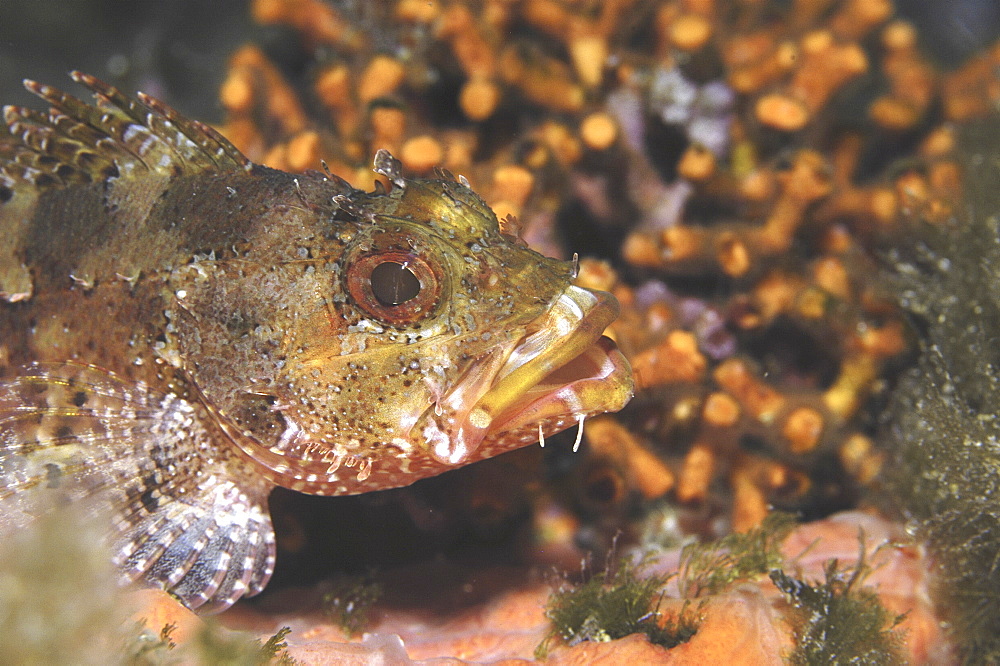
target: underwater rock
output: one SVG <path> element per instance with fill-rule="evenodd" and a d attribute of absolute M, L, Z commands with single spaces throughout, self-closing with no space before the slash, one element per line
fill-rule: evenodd
<path fill-rule="evenodd" d="M 396 658 L 392 663 L 465 664 L 522 664 L 532 662 L 536 648 L 552 631 L 546 611 L 555 590 L 529 571 L 510 567 L 469 567 L 443 560 L 431 564 L 384 572 L 386 596 L 375 603 L 364 635 L 351 637 L 321 612 L 322 587 L 286 589 L 252 604 L 239 604 L 218 618 L 226 627 L 250 632 L 263 641 L 284 624 L 292 629 L 285 637 L 288 655 L 308 663 L 364 663 L 363 658 Z M 590 637 L 573 643 L 551 642 L 546 663 L 779 664 L 796 651 L 794 617 L 788 613 L 789 605 L 765 573 L 749 575 L 696 598 L 684 596 L 677 573 L 684 557 L 681 548 L 665 550 L 647 560 L 632 582 L 670 578 L 653 596 L 656 609 L 650 616 L 663 626 L 686 613 L 697 619 L 697 632 L 670 650 L 650 642 L 645 634 L 600 636 L 600 628 Z M 854 591 L 842 597 L 860 598 L 870 611 L 875 594 L 889 616 L 906 614 L 896 631 L 906 639 L 899 656 L 910 663 L 943 663 L 950 657 L 926 598 L 928 559 L 907 538 L 900 525 L 865 512 L 846 512 L 799 527 L 772 544 L 778 569 L 801 583 L 801 590 L 823 589 L 825 572 L 833 559 L 847 576 L 863 567 Z M 830 625 L 831 633 L 858 632 L 858 627 L 841 619 L 838 626 Z M 860 537 L 864 544 L 864 562 L 860 562 Z"/>

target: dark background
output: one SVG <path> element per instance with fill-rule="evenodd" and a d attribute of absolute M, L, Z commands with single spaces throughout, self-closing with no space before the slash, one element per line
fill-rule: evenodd
<path fill-rule="evenodd" d="M 213 122 L 222 120 L 216 94 L 224 76 L 226 59 L 237 46 L 255 37 L 257 28 L 252 24 L 247 0 L 0 0 L 0 102 L 41 107 L 21 86 L 21 79 L 30 78 L 82 94 L 67 78 L 67 72 L 76 68 L 100 77 L 130 93 L 140 90 L 160 98 L 197 119 Z"/>
<path fill-rule="evenodd" d="M 25 77 L 60 86 L 70 86 L 65 73 L 76 68 L 97 75 L 131 93 L 138 89 L 161 98 L 188 115 L 213 123 L 221 120 L 216 92 L 224 74 L 226 58 L 238 44 L 261 38 L 262 30 L 251 23 L 248 0 L 0 0 L 0 103 L 35 104 L 19 83 Z M 953 64 L 1000 36 L 1000 3 L 996 0 L 895 0 L 900 14 L 913 20 L 921 30 L 924 46 L 939 62 Z M 359 0 L 333 0 L 334 4 L 350 6 Z"/>

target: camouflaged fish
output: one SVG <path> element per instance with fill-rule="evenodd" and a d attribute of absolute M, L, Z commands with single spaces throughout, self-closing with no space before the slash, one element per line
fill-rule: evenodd
<path fill-rule="evenodd" d="M 0 155 L 0 531 L 20 528 L 61 502 L 91 501 L 90 511 L 108 519 L 110 545 L 125 579 L 166 588 L 191 608 L 214 612 L 263 589 L 274 567 L 275 549 L 267 502 L 274 485 L 321 495 L 351 494 L 396 487 L 523 446 L 601 412 L 620 409 L 632 395 L 632 379 L 626 360 L 602 332 L 618 313 L 612 295 L 572 286 L 572 265 L 539 255 L 502 231 L 494 214 L 465 184 L 450 178 L 408 180 L 390 155 L 380 151 L 375 167 L 392 185 L 364 193 L 325 173 L 289 174 L 253 164 L 216 132 L 141 94 L 134 100 L 92 77 L 75 72 L 72 77 L 95 93 L 95 106 L 30 80 L 25 86 L 52 106 L 48 113 L 6 106 Z"/>

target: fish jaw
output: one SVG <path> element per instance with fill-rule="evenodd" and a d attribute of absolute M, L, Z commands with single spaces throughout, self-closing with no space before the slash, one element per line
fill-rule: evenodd
<path fill-rule="evenodd" d="M 415 433 L 426 442 L 428 453 L 441 464 L 456 466 L 483 459 L 535 440 L 539 433 L 552 434 L 596 414 L 619 410 L 632 398 L 634 385 L 630 367 L 624 356 L 603 332 L 618 316 L 619 306 L 613 295 L 571 285 L 559 295 L 541 317 L 529 326 L 521 339 L 499 346 L 473 366 L 443 399 L 418 422 Z"/>

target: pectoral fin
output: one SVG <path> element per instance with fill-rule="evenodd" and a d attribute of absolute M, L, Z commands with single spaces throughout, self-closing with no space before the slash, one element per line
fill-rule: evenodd
<path fill-rule="evenodd" d="M 108 540 L 124 578 L 166 588 L 191 609 L 218 611 L 263 589 L 274 566 L 274 535 L 267 508 L 270 485 L 249 473 L 241 460 L 231 457 L 229 444 L 208 428 L 199 406 L 178 397 L 153 391 L 141 383 L 133 384 L 93 366 L 73 364 L 34 364 L 23 369 L 16 377 L 0 382 L 0 532 L 27 527 L 38 516 L 68 503 L 84 503 L 88 511 L 108 522 Z"/>

